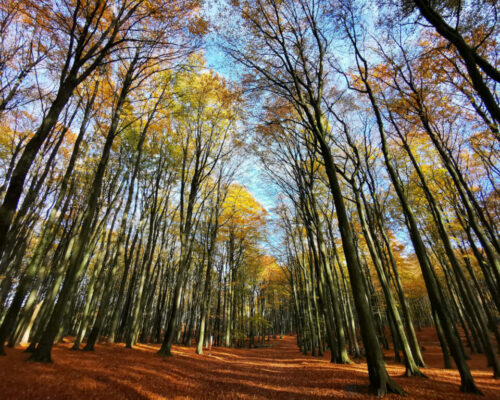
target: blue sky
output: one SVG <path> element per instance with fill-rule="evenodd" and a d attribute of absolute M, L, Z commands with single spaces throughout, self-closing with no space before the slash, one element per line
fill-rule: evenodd
<path fill-rule="evenodd" d="M 273 247 L 278 246 L 279 238 L 273 232 L 272 221 L 275 216 L 272 211 L 276 204 L 277 188 L 267 180 L 257 157 L 249 151 L 245 151 L 242 162 L 239 166 L 235 177 L 235 181 L 240 184 L 245 186 L 252 195 L 266 210 L 269 214 L 269 223 L 266 241 L 262 243 L 263 248 L 269 253 L 273 253 Z M 224 78 L 230 81 L 238 82 L 242 71 L 240 66 L 235 64 L 233 60 L 228 59 L 221 50 L 217 48 L 216 44 L 209 38 L 204 49 L 204 53 L 208 67 L 219 74 Z"/>
<path fill-rule="evenodd" d="M 255 156 L 247 152 L 243 163 L 238 170 L 236 179 L 238 183 L 245 185 L 250 192 L 263 206 L 269 212 L 275 205 L 276 190 L 269 182 L 265 182 L 263 173 L 258 160 Z M 241 71 L 240 67 L 227 57 L 224 54 L 209 37 L 204 48 L 204 53 L 208 67 L 216 72 L 226 79 L 233 81 L 238 81 Z"/>

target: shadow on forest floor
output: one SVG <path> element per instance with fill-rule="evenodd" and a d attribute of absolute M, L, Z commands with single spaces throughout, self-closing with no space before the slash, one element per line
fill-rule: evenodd
<path fill-rule="evenodd" d="M 80 352 L 68 351 L 72 343 L 68 340 L 54 347 L 52 364 L 26 363 L 27 354 L 23 353 L 23 348 L 9 349 L 7 357 L 0 357 L 0 393 L 2 399 L 125 399 L 154 399 L 177 398 L 209 399 L 213 398 L 232 399 L 312 399 L 345 398 L 373 399 L 368 390 L 368 376 L 366 363 L 362 358 L 349 365 L 336 365 L 329 362 L 330 355 L 328 351 L 321 357 L 311 357 L 299 353 L 294 336 L 277 339 L 256 348 L 217 348 L 205 349 L 203 355 L 195 355 L 194 347 L 174 346 L 173 357 L 159 357 L 156 353 L 160 345 L 148 344 L 138 344 L 133 350 L 125 349 L 123 344 L 98 344 L 95 352 Z M 444 370 L 442 356 L 432 329 L 425 329 L 418 334 L 425 350 L 423 354 L 428 366 L 424 371 L 429 379 L 403 377 L 404 367 L 394 362 L 394 352 L 385 351 L 388 373 L 409 393 L 407 398 L 427 400 L 444 399 L 471 399 L 459 391 L 459 373 L 455 370 Z M 486 367 L 486 361 L 483 356 L 474 355 L 469 362 L 477 384 L 484 393 L 486 399 L 500 399 L 500 382 L 492 378 L 492 374 Z M 398 397 L 390 394 L 389 399 Z"/>

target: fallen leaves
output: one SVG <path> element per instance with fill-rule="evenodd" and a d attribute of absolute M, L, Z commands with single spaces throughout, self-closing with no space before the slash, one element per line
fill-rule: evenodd
<path fill-rule="evenodd" d="M 271 342 L 272 346 L 255 349 L 239 349 L 213 348 L 204 355 L 196 355 L 193 348 L 175 346 L 173 350 L 174 357 L 161 358 L 155 354 L 159 346 L 138 344 L 133 350 L 127 349 L 121 344 L 100 344 L 94 353 L 68 351 L 72 343 L 63 343 L 54 347 L 53 364 L 24 363 L 27 357 L 22 348 L 8 350 L 8 357 L 0 357 L 0 398 L 5 399 L 149 399 L 270 399 L 318 399 L 335 398 L 364 399 L 373 398 L 368 392 L 368 376 L 366 364 L 363 360 L 351 365 L 330 364 L 328 351 L 322 358 L 301 355 L 298 351 L 294 336 Z M 431 400 L 444 399 L 468 399 L 472 397 L 459 392 L 459 371 L 442 369 L 443 361 L 433 329 L 429 328 L 419 333 L 424 347 L 424 358 L 428 365 L 423 371 L 428 375 L 429 379 L 403 377 L 404 367 L 391 361 L 392 352 L 386 352 L 389 373 L 409 394 L 406 398 Z M 485 394 L 484 399 L 500 399 L 500 382 L 493 379 L 484 357 L 480 355 L 473 355 L 469 363 L 478 386 Z M 388 399 L 398 398 L 389 394 Z"/>

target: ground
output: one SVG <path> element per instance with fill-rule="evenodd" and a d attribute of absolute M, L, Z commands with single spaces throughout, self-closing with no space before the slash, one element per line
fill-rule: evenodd
<path fill-rule="evenodd" d="M 373 398 L 367 392 L 368 378 L 366 363 L 361 360 L 352 365 L 336 365 L 329 363 L 329 353 L 321 358 L 301 355 L 298 351 L 294 337 L 289 336 L 271 341 L 268 346 L 255 349 L 234 349 L 218 348 L 206 351 L 204 355 L 195 355 L 193 347 L 173 347 L 173 357 L 161 358 L 155 354 L 159 347 L 155 345 L 137 345 L 133 350 L 127 349 L 121 344 L 103 344 L 96 346 L 96 352 L 80 352 L 70 351 L 71 343 L 62 343 L 54 347 L 52 364 L 25 363 L 27 355 L 22 348 L 7 349 L 9 355 L 0 358 L 0 399 L 9 399 L 148 399 L 181 398 L 204 399 L 214 398 L 233 399 L 311 399 L 344 398 L 352 399 Z M 494 380 L 483 356 L 474 356 L 470 361 L 472 372 L 478 386 L 486 396 L 482 397 L 461 394 L 459 390 L 459 373 L 455 370 L 444 370 L 439 347 L 433 332 L 430 328 L 419 333 L 424 349 L 423 353 L 429 368 L 423 369 L 430 379 L 402 377 L 405 368 L 391 361 L 392 353 L 387 353 L 389 374 L 407 391 L 409 399 L 500 399 L 500 380 Z M 387 399 L 395 399 L 400 397 L 390 395 Z"/>

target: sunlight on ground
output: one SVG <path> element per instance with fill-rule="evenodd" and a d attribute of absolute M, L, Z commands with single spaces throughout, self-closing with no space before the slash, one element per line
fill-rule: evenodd
<path fill-rule="evenodd" d="M 53 357 L 55 363 L 47 365 L 23 362 L 28 357 L 19 349 L 9 350 L 9 356 L 0 358 L 0 391 L 5 399 L 101 399 L 148 399 L 153 400 L 175 398 L 205 399 L 214 398 L 266 399 L 270 398 L 289 399 L 371 398 L 368 394 L 368 377 L 366 363 L 359 360 L 350 365 L 337 365 L 329 363 L 329 353 L 315 358 L 298 353 L 295 337 L 287 337 L 273 341 L 274 346 L 257 349 L 234 349 L 218 348 L 206 349 L 204 355 L 195 355 L 193 347 L 173 347 L 173 357 L 161 357 L 155 354 L 160 345 L 140 344 L 131 350 L 124 348 L 123 344 L 111 344 L 97 345 L 95 353 L 69 351 L 70 342 L 55 346 Z M 471 399 L 459 392 L 459 373 L 455 370 L 443 370 L 439 349 L 429 341 L 425 346 L 424 356 L 429 368 L 423 369 L 430 379 L 403 377 L 404 367 L 388 361 L 388 372 L 409 394 L 408 398 L 429 400 L 440 399 Z M 478 385 L 484 391 L 486 400 L 500 398 L 500 382 L 493 380 L 483 358 L 475 355 L 470 362 Z M 424 340 L 433 335 L 432 329 L 425 332 Z M 386 352 L 386 357 L 392 357 L 391 352 Z"/>

